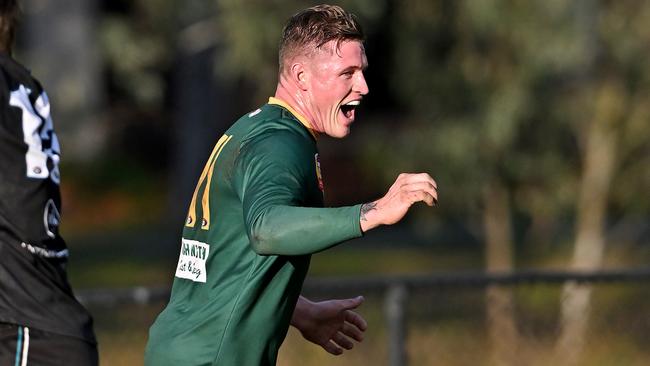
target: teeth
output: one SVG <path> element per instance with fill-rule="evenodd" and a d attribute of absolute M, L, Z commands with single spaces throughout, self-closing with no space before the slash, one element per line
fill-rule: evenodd
<path fill-rule="evenodd" d="M 360 101 L 358 100 L 353 100 L 355 101 L 351 101 L 345 104 L 347 106 L 356 106 L 360 105 Z"/>

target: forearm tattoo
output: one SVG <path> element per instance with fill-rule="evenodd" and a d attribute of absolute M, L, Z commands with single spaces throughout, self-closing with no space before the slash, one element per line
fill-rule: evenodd
<path fill-rule="evenodd" d="M 365 215 L 372 210 L 376 209 L 376 202 L 372 202 L 368 203 L 362 204 L 360 211 L 360 220 L 365 221 L 367 221 Z"/>

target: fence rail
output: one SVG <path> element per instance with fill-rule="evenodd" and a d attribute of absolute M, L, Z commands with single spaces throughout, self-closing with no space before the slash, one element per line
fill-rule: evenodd
<path fill-rule="evenodd" d="M 570 281 L 581 283 L 616 282 L 625 282 L 646 281 L 650 280 L 650 267 L 592 271 L 560 271 L 526 270 L 514 272 L 493 273 L 477 272 L 445 273 L 414 275 L 390 275 L 319 277 L 308 278 L 303 286 L 305 293 L 334 293 L 341 290 L 346 293 L 360 291 L 383 291 L 396 286 L 404 286 L 410 289 L 434 287 L 454 287 L 471 286 L 484 287 L 490 285 L 512 285 L 526 283 L 562 283 Z M 120 288 L 90 289 L 77 291 L 77 296 L 82 303 L 86 304 L 111 306 L 124 303 L 143 304 L 165 301 L 169 298 L 170 288 L 161 286 L 153 287 L 137 286 L 136 287 Z"/>
<path fill-rule="evenodd" d="M 405 309 L 408 301 L 410 291 L 449 287 L 486 287 L 491 285 L 548 284 L 559 284 L 567 282 L 584 283 L 641 282 L 650 281 L 650 266 L 647 267 L 590 271 L 561 271 L 525 270 L 514 272 L 496 272 L 492 273 L 478 272 L 446 273 L 416 275 L 344 276 L 317 278 L 307 278 L 302 291 L 308 296 L 342 296 L 373 293 L 384 294 L 384 312 L 388 329 L 389 366 L 405 366 L 407 362 L 405 341 L 407 337 Z M 146 304 L 164 302 L 168 300 L 171 290 L 167 287 L 141 287 L 83 290 L 77 292 L 77 296 L 83 304 L 97 306 L 115 306 L 123 304 Z"/>

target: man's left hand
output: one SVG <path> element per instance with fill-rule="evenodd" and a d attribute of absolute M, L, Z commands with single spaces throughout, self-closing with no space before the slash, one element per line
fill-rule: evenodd
<path fill-rule="evenodd" d="M 366 320 L 353 310 L 363 303 L 364 299 L 361 295 L 355 298 L 317 302 L 312 302 L 301 296 L 298 301 L 290 324 L 297 328 L 305 339 L 322 347 L 331 354 L 339 355 L 355 346 L 353 341 L 362 342 L 363 334 L 367 327 Z"/>

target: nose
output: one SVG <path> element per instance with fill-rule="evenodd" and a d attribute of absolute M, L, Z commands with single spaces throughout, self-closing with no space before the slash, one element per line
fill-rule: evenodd
<path fill-rule="evenodd" d="M 363 72 L 359 72 L 357 75 L 355 79 L 354 90 L 355 91 L 361 95 L 365 95 L 369 93 L 369 88 L 365 79 Z"/>

